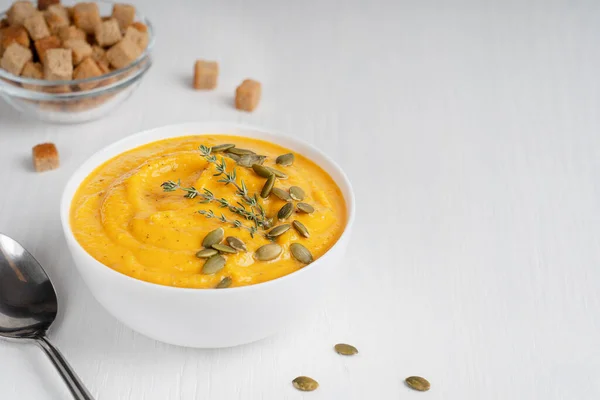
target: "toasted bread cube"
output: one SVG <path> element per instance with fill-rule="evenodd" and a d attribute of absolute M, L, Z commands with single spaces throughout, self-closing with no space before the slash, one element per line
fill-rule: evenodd
<path fill-rule="evenodd" d="M 28 48 L 24 47 L 17 43 L 13 43 L 8 47 L 4 53 L 0 62 L 0 67 L 15 75 L 20 75 L 25 65 L 29 61 L 31 61 L 33 56 L 31 50 Z"/>
<path fill-rule="evenodd" d="M 30 43 L 29 37 L 26 30 L 21 26 L 10 26 L 12 27 L 7 27 L 0 30 L 0 55 L 5 50 L 13 43 L 17 43 L 24 47 L 29 47 Z"/>
<path fill-rule="evenodd" d="M 131 26 L 127 28 L 124 38 L 133 42 L 142 50 L 145 50 L 148 44 L 149 39 L 148 37 L 148 33 L 140 31 L 135 28 Z"/>
<path fill-rule="evenodd" d="M 92 47 L 92 53 L 91 58 L 96 62 L 103 72 L 103 73 L 107 73 L 104 70 L 109 71 L 109 65 L 110 63 L 106 55 L 106 51 L 101 47 L 96 45 Z"/>
<path fill-rule="evenodd" d="M 131 5 L 127 4 L 116 4 L 113 6 L 112 17 L 118 21 L 119 26 L 122 31 L 125 31 L 133 22 L 135 18 L 135 7 Z"/>
<path fill-rule="evenodd" d="M 70 21 L 70 16 L 68 11 L 66 7 L 65 7 L 60 4 L 54 4 L 49 6 L 47 10 L 47 14 L 54 14 L 58 16 L 62 19 L 67 20 L 68 24 Z"/>
<path fill-rule="evenodd" d="M 124 37 L 121 41 L 114 45 L 107 51 L 106 55 L 110 63 L 114 68 L 119 69 L 124 67 L 128 65 L 135 60 L 142 54 L 142 50 L 136 43 Z"/>
<path fill-rule="evenodd" d="M 48 49 L 61 48 L 61 43 L 60 39 L 56 36 L 48 36 L 48 37 L 38 40 L 34 42 L 34 46 L 40 60 L 43 64 L 45 57 L 45 53 Z"/>
<path fill-rule="evenodd" d="M 72 49 L 72 57 L 73 65 L 77 65 L 81 62 L 87 57 L 90 57 L 92 54 L 92 48 L 86 41 L 79 39 L 69 39 L 63 43 L 63 47 L 67 49 Z"/>
<path fill-rule="evenodd" d="M 218 77 L 219 71 L 218 63 L 211 61 L 197 60 L 194 67 L 194 89 L 212 89 L 216 88 L 217 84 Z"/>
<path fill-rule="evenodd" d="M 38 9 L 42 11 L 47 9 L 49 6 L 53 5 L 60 4 L 60 0 L 39 0 L 37 1 Z"/>
<path fill-rule="evenodd" d="M 70 25 L 70 21 L 66 9 L 59 5 L 53 5 L 46 11 L 45 16 L 46 22 L 50 30 L 51 34 L 55 35 L 58 34 L 59 30 Z"/>
<path fill-rule="evenodd" d="M 95 33 L 95 37 L 97 42 L 99 46 L 106 47 L 111 46 L 118 42 L 122 39 L 121 30 L 120 30 L 118 21 L 115 19 L 110 19 L 103 22 L 96 27 Z"/>
<path fill-rule="evenodd" d="M 30 36 L 34 41 L 41 39 L 45 37 L 50 36 L 50 31 L 47 24 L 45 19 L 42 13 L 38 12 L 33 15 L 29 17 L 24 21 L 24 25 L 28 32 Z"/>
<path fill-rule="evenodd" d="M 22 71 L 21 76 L 26 78 L 35 79 L 43 79 L 43 71 L 41 63 L 35 63 L 29 60 L 25 65 Z M 30 90 L 40 90 L 41 87 L 37 85 L 27 84 L 23 83 L 23 88 Z"/>
<path fill-rule="evenodd" d="M 237 109 L 250 112 L 254 110 L 257 106 L 260 100 L 261 96 L 261 86 L 260 82 L 251 79 L 247 79 L 242 82 L 242 84 L 236 88 L 235 106 Z"/>
<path fill-rule="evenodd" d="M 81 62 L 74 71 L 73 76 L 76 80 L 89 78 L 101 76 L 103 74 L 101 69 L 100 69 L 95 61 L 90 57 L 88 57 Z M 92 82 L 88 83 L 83 83 L 79 84 L 80 90 L 88 90 L 92 89 L 97 86 L 98 82 Z"/>
<path fill-rule="evenodd" d="M 67 26 L 69 27 L 65 27 L 59 28 L 58 33 L 59 38 L 64 42 L 70 39 L 75 39 L 86 40 L 86 33 L 82 30 L 74 26 Z"/>
<path fill-rule="evenodd" d="M 99 25 L 102 21 L 100 15 L 99 9 L 96 3 L 77 3 L 73 8 L 73 16 L 74 24 L 88 34 L 93 34 L 97 25 Z"/>
<path fill-rule="evenodd" d="M 72 53 L 70 49 L 48 49 L 45 53 L 45 58 L 43 63 L 44 77 L 47 80 L 71 80 L 73 72 Z"/>
<path fill-rule="evenodd" d="M 59 155 L 55 145 L 52 143 L 45 143 L 37 145 L 32 149 L 33 163 L 34 169 L 38 172 L 42 172 L 52 170 L 58 168 L 60 163 L 59 160 Z"/>
<path fill-rule="evenodd" d="M 130 25 L 134 28 L 141 32 L 146 33 L 148 32 L 148 27 L 144 24 L 140 22 L 134 22 Z"/>
<path fill-rule="evenodd" d="M 37 13 L 37 11 L 34 5 L 28 1 L 16 1 L 10 8 L 7 12 L 7 18 L 10 26 L 22 26 L 25 20 L 30 17 Z"/>

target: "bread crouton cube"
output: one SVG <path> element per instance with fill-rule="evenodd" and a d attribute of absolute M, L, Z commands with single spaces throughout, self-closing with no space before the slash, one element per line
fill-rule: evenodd
<path fill-rule="evenodd" d="M 146 33 L 148 32 L 148 27 L 144 24 L 140 22 L 134 22 L 130 25 L 134 28 L 141 32 Z"/>
<path fill-rule="evenodd" d="M 96 46 L 92 46 L 92 53 L 91 57 L 99 66 L 103 71 L 109 69 L 109 64 L 110 64 L 107 57 L 106 56 L 106 52 L 102 47 L 95 45 Z"/>
<path fill-rule="evenodd" d="M 143 50 L 147 47 L 149 39 L 147 34 L 149 33 L 140 31 L 135 28 L 131 26 L 126 29 L 126 32 L 124 38 L 133 42 L 142 50 Z"/>
<path fill-rule="evenodd" d="M 85 40 L 77 39 L 70 39 L 62 43 L 64 48 L 72 50 L 72 61 L 75 66 L 82 62 L 86 57 L 90 57 L 92 54 L 92 48 Z"/>
<path fill-rule="evenodd" d="M 43 79 L 43 71 L 41 63 L 35 63 L 29 60 L 25 65 L 21 73 L 21 77 L 32 79 Z M 26 89 L 39 91 L 41 87 L 37 85 L 27 84 L 23 83 L 23 87 Z"/>
<path fill-rule="evenodd" d="M 111 46 L 118 42 L 122 39 L 122 36 L 118 21 L 115 19 L 109 19 L 96 26 L 95 35 L 96 40 L 98 44 L 103 47 Z"/>
<path fill-rule="evenodd" d="M 8 47 L 4 53 L 0 62 L 0 67 L 15 75 L 20 75 L 25 65 L 29 61 L 31 61 L 33 56 L 31 50 L 28 48 L 24 47 L 17 43 L 13 43 Z"/>
<path fill-rule="evenodd" d="M 128 65 L 132 62 L 136 60 L 142 53 L 142 49 L 134 42 L 125 38 L 119 42 L 111 47 L 107 52 L 106 55 L 110 63 L 114 68 L 118 69 L 123 68 Z"/>
<path fill-rule="evenodd" d="M 135 18 L 135 7 L 131 5 L 127 4 L 116 4 L 113 6 L 112 17 L 117 20 L 120 28 L 123 31 L 129 27 L 133 22 Z"/>
<path fill-rule="evenodd" d="M 50 36 L 50 31 L 43 15 L 41 12 L 38 12 L 33 15 L 29 17 L 24 21 L 24 25 L 28 32 L 30 36 L 34 41 L 41 39 L 45 37 Z"/>
<path fill-rule="evenodd" d="M 71 39 L 75 39 L 86 40 L 86 33 L 82 30 L 74 26 L 67 26 L 69 27 L 65 27 L 59 28 L 58 32 L 58 36 L 63 42 L 68 40 Z"/>
<path fill-rule="evenodd" d="M 12 43 L 17 43 L 24 47 L 29 47 L 30 43 L 29 37 L 26 30 L 21 26 L 10 26 L 12 27 L 7 27 L 0 30 L 0 54 L 9 47 Z"/>
<path fill-rule="evenodd" d="M 34 41 L 34 46 L 40 60 L 43 64 L 45 58 L 45 54 L 48 49 L 61 48 L 61 43 L 60 39 L 56 36 L 49 36 L 39 40 Z"/>
<path fill-rule="evenodd" d="M 81 62 L 74 71 L 73 76 L 74 80 L 84 79 L 101 76 L 103 74 L 101 69 L 100 69 L 95 61 L 90 57 L 88 57 Z M 89 83 L 82 83 L 78 85 L 81 90 L 91 90 L 99 84 L 96 82 L 91 82 Z"/>
<path fill-rule="evenodd" d="M 42 172 L 57 169 L 60 163 L 59 159 L 59 155 L 56 146 L 52 143 L 42 143 L 44 144 L 39 144 L 33 147 L 32 152 L 34 169 L 38 172 Z"/>
<path fill-rule="evenodd" d="M 25 20 L 38 12 L 33 4 L 28 1 L 16 1 L 10 8 L 7 12 L 7 18 L 10 26 L 22 26 Z"/>
<path fill-rule="evenodd" d="M 68 18 L 63 13 L 57 12 L 53 12 L 47 11 L 45 14 L 45 19 L 51 34 L 56 35 L 61 28 L 68 27 L 70 23 Z M 61 10 L 66 12 L 67 12 L 63 9 Z"/>
<path fill-rule="evenodd" d="M 73 16 L 74 24 L 88 34 L 93 34 L 97 25 L 98 25 L 102 22 L 101 19 L 99 9 L 97 3 L 77 3 L 73 8 Z"/>
<path fill-rule="evenodd" d="M 261 96 L 261 86 L 260 82 L 250 79 L 246 79 L 238 86 L 236 90 L 235 103 L 235 107 L 240 110 L 251 112 L 256 108 L 260 100 Z"/>
<path fill-rule="evenodd" d="M 46 12 L 48 14 L 54 14 L 67 21 L 67 23 L 70 23 L 70 16 L 68 11 L 66 7 L 65 7 L 60 4 L 54 4 L 49 6 Z"/>
<path fill-rule="evenodd" d="M 211 61 L 197 60 L 194 67 L 194 89 L 212 89 L 216 88 L 217 84 L 218 76 L 219 72 L 218 63 Z"/>
<path fill-rule="evenodd" d="M 42 11 L 47 9 L 49 6 L 59 4 L 60 2 L 60 0 L 39 0 L 37 1 L 38 9 Z"/>
<path fill-rule="evenodd" d="M 72 53 L 70 49 L 48 49 L 45 53 L 45 57 L 43 63 L 44 79 L 49 80 L 71 80 L 73 72 Z"/>

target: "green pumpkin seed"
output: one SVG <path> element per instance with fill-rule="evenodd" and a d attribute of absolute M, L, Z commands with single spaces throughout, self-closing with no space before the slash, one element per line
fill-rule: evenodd
<path fill-rule="evenodd" d="M 291 224 L 282 224 L 271 229 L 266 235 L 270 238 L 275 238 L 280 236 L 286 232 L 291 228 Z"/>
<path fill-rule="evenodd" d="M 237 163 L 239 162 L 240 158 L 240 156 L 230 153 L 226 153 L 225 156 L 233 160 Z"/>
<path fill-rule="evenodd" d="M 293 386 L 297 389 L 301 391 L 312 391 L 316 390 L 319 386 L 319 383 L 315 380 L 309 377 L 303 376 L 299 376 L 292 381 Z"/>
<path fill-rule="evenodd" d="M 283 190 L 284 189 L 274 187 L 272 190 L 272 192 L 275 196 L 284 201 L 290 202 L 292 199 L 287 191 Z"/>
<path fill-rule="evenodd" d="M 271 219 L 265 219 L 263 225 L 264 228 L 267 229 L 271 228 L 273 225 L 273 218 L 269 218 Z"/>
<path fill-rule="evenodd" d="M 219 243 L 223 240 L 224 234 L 224 229 L 222 228 L 217 228 L 207 234 L 202 243 L 202 244 L 205 248 L 209 248 L 213 245 Z"/>
<path fill-rule="evenodd" d="M 304 200 L 305 196 L 305 192 L 300 187 L 296 186 L 292 186 L 289 190 L 290 194 L 290 197 L 295 200 L 300 201 Z"/>
<path fill-rule="evenodd" d="M 310 236 L 309 232 L 305 225 L 304 225 L 300 222 L 296 220 L 295 219 L 292 223 L 292 225 L 296 230 L 296 231 L 304 237 L 307 238 L 311 237 Z"/>
<path fill-rule="evenodd" d="M 290 166 L 294 163 L 295 157 L 293 153 L 289 153 L 278 156 L 276 159 L 276 163 L 279 165 L 286 166 Z"/>
<path fill-rule="evenodd" d="M 278 257 L 282 253 L 283 249 L 279 244 L 275 243 L 271 243 L 261 246 L 255 253 L 255 257 L 260 261 L 269 261 L 274 259 Z"/>
<path fill-rule="evenodd" d="M 218 289 L 225 288 L 229 287 L 232 283 L 232 279 L 229 277 L 225 277 L 217 284 L 216 288 Z"/>
<path fill-rule="evenodd" d="M 227 152 L 230 153 L 240 156 L 247 155 L 252 155 L 256 154 L 255 152 L 250 150 L 241 148 L 234 147 L 229 149 L 228 148 Z"/>
<path fill-rule="evenodd" d="M 219 251 L 219 252 L 224 253 L 233 254 L 237 252 L 237 250 L 232 247 L 229 246 L 224 244 L 216 244 L 212 245 L 212 248 Z"/>
<path fill-rule="evenodd" d="M 272 190 L 276 179 L 275 175 L 270 175 L 266 182 L 265 183 L 261 191 L 260 195 L 262 198 L 266 198 L 270 195 L 271 191 Z"/>
<path fill-rule="evenodd" d="M 290 250 L 294 258 L 299 261 L 305 264 L 309 264 L 313 261 L 313 257 L 309 250 L 304 246 L 302 244 L 296 243 L 292 243 L 290 246 Z"/>
<path fill-rule="evenodd" d="M 201 258 L 209 258 L 219 253 L 218 252 L 216 249 L 209 248 L 198 251 L 196 254 L 196 257 Z"/>
<path fill-rule="evenodd" d="M 353 355 L 358 354 L 358 352 L 357 348 L 351 345 L 347 344 L 340 343 L 335 345 L 334 348 L 337 353 L 341 355 L 349 356 Z"/>
<path fill-rule="evenodd" d="M 224 266 L 226 261 L 224 257 L 220 255 L 214 255 L 206 261 L 203 267 L 202 272 L 202 273 L 207 274 L 213 274 L 221 270 Z"/>
<path fill-rule="evenodd" d="M 294 210 L 293 204 L 291 203 L 287 203 L 279 210 L 278 215 L 278 219 L 280 220 L 284 220 L 290 217 Z"/>
<path fill-rule="evenodd" d="M 430 388 L 430 383 L 424 378 L 416 376 L 412 376 L 405 379 L 406 384 L 411 388 L 418 391 L 428 391 Z"/>
<path fill-rule="evenodd" d="M 235 144 L 221 144 L 212 147 L 211 150 L 212 153 L 221 152 L 229 150 L 235 147 Z"/>
<path fill-rule="evenodd" d="M 288 175 L 280 171 L 270 167 L 267 167 L 277 178 L 282 179 L 287 179 L 288 177 Z"/>
<path fill-rule="evenodd" d="M 246 154 L 248 155 L 244 155 L 240 156 L 239 160 L 237 161 L 238 165 L 249 168 L 253 166 L 251 165 L 257 164 L 262 165 L 267 157 L 263 156 L 256 155 L 250 154 Z"/>
<path fill-rule="evenodd" d="M 314 207 L 309 204 L 305 203 L 298 203 L 297 206 L 298 210 L 305 213 L 309 214 L 314 212 L 315 211 Z"/>
<path fill-rule="evenodd" d="M 256 174 L 264 178 L 267 178 L 274 174 L 273 173 L 268 167 L 263 166 L 259 164 L 254 164 L 253 163 L 252 168 Z"/>
<path fill-rule="evenodd" d="M 247 248 L 244 242 L 240 239 L 239 238 L 230 236 L 226 238 L 227 243 L 233 248 L 239 251 L 247 251 Z"/>

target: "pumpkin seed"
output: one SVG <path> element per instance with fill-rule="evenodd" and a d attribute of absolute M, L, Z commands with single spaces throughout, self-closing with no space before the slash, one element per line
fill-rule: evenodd
<path fill-rule="evenodd" d="M 337 353 L 341 355 L 349 356 L 353 355 L 358 354 L 358 350 L 354 346 L 347 344 L 340 343 L 335 345 L 334 348 Z"/>
<path fill-rule="evenodd" d="M 282 235 L 282 234 L 286 232 L 291 228 L 291 224 L 282 224 L 271 229 L 266 235 L 270 238 L 275 238 Z"/>
<path fill-rule="evenodd" d="M 313 261 L 313 257 L 309 250 L 304 246 L 302 244 L 296 243 L 292 243 L 290 246 L 290 250 L 294 258 L 299 261 L 305 264 L 309 264 Z"/>
<path fill-rule="evenodd" d="M 232 247 L 229 246 L 224 244 L 215 244 L 211 247 L 216 250 L 217 250 L 222 253 L 226 253 L 233 254 L 237 252 L 237 250 Z"/>
<path fill-rule="evenodd" d="M 198 251 L 196 254 L 196 257 L 201 258 L 209 258 L 219 253 L 218 252 L 216 249 L 209 248 Z"/>
<path fill-rule="evenodd" d="M 283 190 L 284 189 L 274 187 L 272 190 L 272 193 L 277 197 L 282 200 L 289 202 L 293 200 L 292 199 L 287 191 Z"/>
<path fill-rule="evenodd" d="M 248 155 L 252 155 L 256 154 L 255 152 L 250 150 L 241 148 L 234 147 L 227 150 L 228 154 L 229 153 L 235 154 L 239 156 Z"/>
<path fill-rule="evenodd" d="M 223 240 L 224 234 L 224 229 L 222 228 L 217 228 L 207 234 L 202 243 L 202 244 L 205 248 L 209 248 L 213 245 L 219 243 Z"/>
<path fill-rule="evenodd" d="M 288 177 L 288 175 L 280 171 L 270 167 L 266 167 L 278 178 L 283 179 L 287 179 Z"/>
<path fill-rule="evenodd" d="M 235 144 L 221 144 L 212 147 L 211 150 L 212 153 L 221 152 L 229 150 L 235 147 Z"/>
<path fill-rule="evenodd" d="M 239 162 L 240 158 L 241 157 L 232 153 L 225 153 L 226 157 L 227 157 L 233 160 L 237 163 Z"/>
<path fill-rule="evenodd" d="M 273 225 L 273 218 L 268 218 L 270 219 L 265 219 L 263 223 L 263 227 L 266 229 L 268 229 L 272 227 Z"/>
<path fill-rule="evenodd" d="M 276 179 L 275 175 L 270 175 L 266 182 L 265 183 L 261 191 L 260 196 L 263 198 L 267 198 L 270 194 L 273 187 Z"/>
<path fill-rule="evenodd" d="M 300 187 L 296 186 L 292 186 L 289 190 L 290 194 L 290 197 L 295 200 L 300 201 L 304 200 L 305 196 L 305 192 Z"/>
<path fill-rule="evenodd" d="M 287 203 L 279 210 L 278 215 L 278 219 L 280 220 L 284 220 L 290 217 L 293 212 L 294 208 L 292 203 Z"/>
<path fill-rule="evenodd" d="M 405 379 L 406 384 L 411 388 L 418 391 L 428 391 L 430 388 L 430 383 L 424 378 L 416 376 L 412 376 Z"/>
<path fill-rule="evenodd" d="M 227 243 L 233 248 L 239 251 L 247 251 L 247 249 L 245 243 L 240 239 L 239 238 L 230 236 L 226 238 Z"/>
<path fill-rule="evenodd" d="M 271 243 L 261 246 L 255 253 L 255 257 L 260 261 L 268 261 L 272 260 L 276 258 L 280 255 L 283 250 L 279 244 L 275 243 Z"/>
<path fill-rule="evenodd" d="M 254 164 L 253 163 L 252 168 L 256 174 L 264 178 L 268 178 L 269 176 L 273 175 L 273 172 L 267 167 L 263 166 L 259 164 Z"/>
<path fill-rule="evenodd" d="M 293 153 L 289 153 L 278 156 L 276 159 L 276 163 L 279 165 L 286 166 L 290 166 L 294 163 L 295 157 Z"/>
<path fill-rule="evenodd" d="M 213 274 L 221 270 L 224 266 L 226 261 L 224 257 L 220 255 L 215 255 L 211 257 L 210 257 L 205 263 L 202 270 L 202 273 L 207 274 Z"/>
<path fill-rule="evenodd" d="M 229 277 L 224 277 L 217 285 L 216 287 L 217 289 L 230 287 L 229 286 L 232 284 L 232 279 Z"/>
<path fill-rule="evenodd" d="M 297 389 L 301 391 L 313 391 L 317 389 L 319 385 L 319 383 L 315 380 L 309 377 L 303 376 L 299 376 L 292 381 L 293 386 Z"/>
<path fill-rule="evenodd" d="M 246 154 L 248 155 L 244 155 L 240 156 L 238 162 L 237 160 L 238 165 L 250 168 L 253 164 L 257 164 L 262 165 L 267 157 L 263 156 L 256 155 L 250 154 Z"/>
<path fill-rule="evenodd" d="M 300 222 L 296 220 L 295 219 L 292 223 L 292 225 L 296 230 L 299 233 L 304 237 L 307 238 L 311 237 L 310 236 L 309 232 L 305 225 Z"/>
<path fill-rule="evenodd" d="M 314 207 L 309 204 L 305 203 L 298 203 L 297 206 L 298 210 L 305 213 L 309 214 L 314 212 L 315 211 Z"/>

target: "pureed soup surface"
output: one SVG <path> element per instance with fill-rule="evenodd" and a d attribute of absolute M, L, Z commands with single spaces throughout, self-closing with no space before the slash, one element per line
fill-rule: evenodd
<path fill-rule="evenodd" d="M 341 191 L 329 175 L 313 162 L 294 152 L 295 161 L 290 167 L 275 164 L 276 156 L 292 152 L 276 144 L 244 137 L 217 135 L 200 135 L 173 138 L 151 143 L 126 152 L 101 165 L 84 180 L 73 199 L 70 214 L 71 227 L 77 240 L 89 254 L 102 263 L 122 273 L 141 280 L 169 286 L 193 288 L 214 288 L 225 278 L 231 278 L 231 287 L 249 285 L 267 281 L 292 273 L 305 265 L 292 256 L 290 248 L 291 243 L 299 243 L 306 247 L 315 259 L 323 255 L 340 237 L 346 225 L 346 207 Z M 314 206 L 314 213 L 300 213 L 296 207 L 298 201 L 293 200 L 294 212 L 284 221 L 278 221 L 277 212 L 287 203 L 271 193 L 265 200 L 259 196 L 267 179 L 258 175 L 253 169 L 240 166 L 224 152 L 212 153 L 219 163 L 224 157 L 227 172 L 236 171 L 238 186 L 243 181 L 250 195 L 257 194 L 258 201 L 264 208 L 267 218 L 273 218 L 273 227 L 297 220 L 308 229 L 310 236 L 305 239 L 294 227 L 272 241 L 264 236 L 268 230 L 260 229 L 252 238 L 249 229 L 255 223 L 213 201 L 202 204 L 202 195 L 192 199 L 184 197 L 186 192 L 179 188 L 167 193 L 161 185 L 166 181 L 179 182 L 181 187 L 195 187 L 201 194 L 205 188 L 211 191 L 217 199 L 223 198 L 237 207 L 239 201 L 249 210 L 233 184 L 226 185 L 219 181 L 224 175 L 217 176 L 216 164 L 209 163 L 199 150 L 200 145 L 210 147 L 228 143 L 266 157 L 263 165 L 274 168 L 288 175 L 288 179 L 277 179 L 274 186 L 287 192 L 290 186 L 298 186 L 306 193 L 303 202 Z M 220 227 L 225 229 L 225 237 L 234 236 L 245 242 L 248 251 L 222 255 L 226 260 L 225 266 L 213 275 L 202 272 L 206 259 L 196 258 L 206 234 Z M 283 249 L 282 254 L 272 261 L 259 261 L 254 251 L 268 243 L 278 243 Z M 213 211 L 218 218 L 222 213 L 229 222 L 225 223 L 201 214 L 200 210 Z M 232 225 L 234 220 L 240 221 L 245 227 L 237 228 Z"/>

